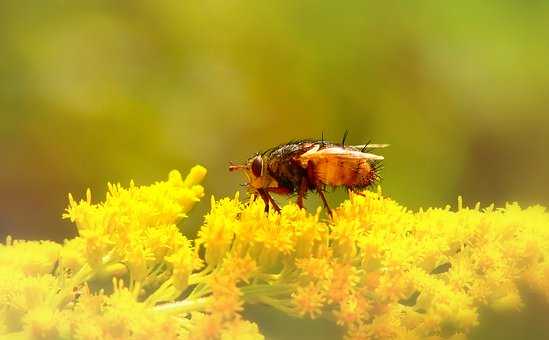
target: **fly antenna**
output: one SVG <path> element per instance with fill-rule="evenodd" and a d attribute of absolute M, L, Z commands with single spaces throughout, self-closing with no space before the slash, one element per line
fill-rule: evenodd
<path fill-rule="evenodd" d="M 233 164 L 231 161 L 229 164 L 229 171 L 233 172 L 234 171 L 240 170 L 245 168 L 247 166 L 243 165 Z"/>

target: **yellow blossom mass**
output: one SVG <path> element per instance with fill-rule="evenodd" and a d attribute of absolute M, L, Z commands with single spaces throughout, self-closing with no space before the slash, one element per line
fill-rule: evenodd
<path fill-rule="evenodd" d="M 171 171 L 167 180 L 147 186 L 109 184 L 107 196 L 100 202 L 93 201 L 90 189 L 81 201 L 69 196 L 69 205 L 63 217 L 75 223 L 78 236 L 63 243 L 13 240 L 9 238 L 0 247 L 0 337 L 19 339 L 263 339 L 260 325 L 245 319 L 243 312 L 249 304 L 264 304 L 280 312 L 299 318 L 318 318 L 340 325 L 347 339 L 384 339 L 465 338 L 479 325 L 481 312 L 488 309 L 495 313 L 518 312 L 525 306 L 524 293 L 534 294 L 542 301 L 549 302 L 549 216 L 543 207 L 522 208 L 514 202 L 502 208 L 464 208 L 460 199 L 457 210 L 434 208 L 412 212 L 378 191 L 353 194 L 333 211 L 333 217 L 324 216 L 320 209 L 310 213 L 289 202 L 280 212 L 265 213 L 262 200 L 242 200 L 238 194 L 231 198 L 211 199 L 211 207 L 195 239 L 189 238 L 179 222 L 205 194 L 200 183 L 207 170 L 197 165 L 184 179 L 178 171 Z"/>

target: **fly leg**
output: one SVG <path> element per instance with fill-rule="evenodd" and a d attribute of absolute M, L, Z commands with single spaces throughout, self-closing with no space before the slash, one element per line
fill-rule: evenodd
<path fill-rule="evenodd" d="M 265 213 L 268 213 L 269 211 L 269 201 L 270 203 L 269 197 L 270 197 L 265 190 L 261 189 L 258 189 L 257 191 L 260 196 L 263 200 L 265 205 Z"/>
<path fill-rule="evenodd" d="M 323 202 L 325 208 L 330 216 L 331 218 L 332 216 L 332 212 L 324 195 L 323 188 L 322 190 L 322 185 L 319 181 L 315 172 L 315 168 L 314 164 L 310 159 L 307 164 L 307 178 L 310 183 L 313 183 L 313 185 L 316 189 L 319 195 Z"/>
<path fill-rule="evenodd" d="M 280 213 L 281 211 L 280 207 L 278 205 L 269 193 L 266 193 L 268 199 L 271 203 L 273 207 L 276 212 Z"/>
<path fill-rule="evenodd" d="M 333 217 L 332 212 L 325 197 L 323 190 L 319 187 L 316 188 L 319 195 L 322 200 L 325 207 L 328 213 L 331 218 Z"/>
<path fill-rule="evenodd" d="M 305 177 L 303 177 L 300 184 L 299 190 L 298 191 L 297 204 L 302 210 L 304 207 L 303 202 L 304 196 L 308 188 L 308 186 L 307 181 Z"/>
<path fill-rule="evenodd" d="M 265 212 L 268 213 L 269 211 L 269 203 L 271 204 L 276 212 L 280 212 L 281 210 L 277 203 L 274 200 L 270 194 L 264 189 L 258 189 L 258 192 L 265 204 Z"/>

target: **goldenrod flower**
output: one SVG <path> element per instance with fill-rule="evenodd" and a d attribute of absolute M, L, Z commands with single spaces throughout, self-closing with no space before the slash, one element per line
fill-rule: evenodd
<path fill-rule="evenodd" d="M 60 337 L 59 331 L 60 325 L 64 320 L 61 320 L 61 312 L 57 310 L 41 305 L 28 311 L 23 318 L 23 326 L 29 336 L 35 339 L 54 339 Z"/>
<path fill-rule="evenodd" d="M 197 243 L 205 248 L 205 258 L 208 264 L 217 265 L 226 253 L 233 239 L 237 222 L 236 218 L 241 209 L 241 204 L 238 199 L 238 194 L 233 200 L 226 198 L 216 202 L 214 198 L 211 199 L 211 211 L 205 217 L 205 222 L 198 234 Z"/>
<path fill-rule="evenodd" d="M 297 312 L 301 317 L 306 315 L 312 318 L 318 317 L 322 312 L 322 308 L 324 304 L 325 300 L 325 294 L 320 287 L 311 282 L 307 286 L 303 287 L 297 287 L 296 292 L 292 294 L 292 298 L 296 308 Z"/>
<path fill-rule="evenodd" d="M 260 333 L 257 324 L 241 319 L 237 319 L 227 324 L 221 335 L 221 340 L 263 340 L 264 338 Z"/>
<path fill-rule="evenodd" d="M 549 216 L 542 207 L 521 208 L 518 204 L 509 204 L 502 208 L 464 208 L 460 198 L 457 210 L 434 208 L 412 212 L 376 191 L 353 195 L 333 211 L 333 219 L 322 219 L 320 209 L 311 214 L 291 203 L 283 207 L 281 213 L 265 212 L 262 200 L 242 202 L 238 194 L 233 198 L 211 199 L 211 207 L 195 240 L 186 238 L 176 225 L 205 193 L 199 183 L 205 174 L 205 168 L 195 166 L 184 180 L 177 170 L 170 173 L 167 180 L 148 186 L 111 184 L 104 202 L 93 203 L 89 189 L 84 200 L 77 201 L 69 195 L 69 206 L 64 216 L 75 222 L 79 236 L 60 245 L 52 242 L 7 241 L 0 248 L 0 333 L 24 338 L 125 339 L 263 339 L 258 325 L 244 319 L 242 313 L 247 304 L 262 303 L 291 316 L 330 319 L 344 328 L 348 339 L 407 339 L 442 338 L 463 339 L 478 325 L 481 308 L 491 308 L 494 312 L 519 311 L 524 305 L 519 288 L 526 287 L 549 302 Z"/>
<path fill-rule="evenodd" d="M 0 268 L 6 269 L 10 269 L 16 272 L 20 272 L 28 276 L 41 275 L 50 273 L 59 257 L 60 252 L 62 248 L 59 244 L 48 241 L 13 241 L 9 236 L 4 244 L 0 244 Z"/>
<path fill-rule="evenodd" d="M 193 270 L 201 268 L 201 263 L 196 254 L 192 249 L 189 241 L 184 238 L 181 241 L 185 240 L 175 252 L 165 258 L 166 263 L 170 265 L 172 269 L 172 273 L 171 275 L 172 281 L 180 293 L 188 286 L 188 280 Z"/>
<path fill-rule="evenodd" d="M 208 282 L 212 292 L 212 299 L 209 311 L 213 314 L 220 315 L 223 320 L 232 319 L 242 311 L 243 309 L 242 293 L 237 286 L 236 280 L 230 275 L 213 275 Z"/>

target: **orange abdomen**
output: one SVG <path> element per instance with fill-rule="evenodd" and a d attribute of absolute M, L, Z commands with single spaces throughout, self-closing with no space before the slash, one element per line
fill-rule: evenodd
<path fill-rule="evenodd" d="M 377 157 L 371 161 L 382 158 L 377 156 L 365 153 L 352 149 L 346 149 L 342 147 L 332 147 L 320 149 L 319 147 L 315 147 L 300 156 L 299 160 L 304 169 L 307 169 L 308 175 L 314 184 L 321 184 L 331 186 L 364 187 L 369 185 L 375 181 L 376 177 L 376 169 L 370 161 L 374 156 Z"/>
<path fill-rule="evenodd" d="M 317 181 L 323 184 L 331 186 L 346 186 L 350 187 L 357 186 L 366 186 L 370 184 L 375 177 L 372 166 L 366 161 L 362 159 L 354 159 L 334 157 L 312 160 L 314 167 L 314 173 Z"/>

